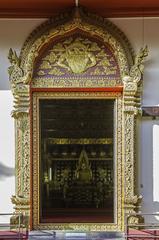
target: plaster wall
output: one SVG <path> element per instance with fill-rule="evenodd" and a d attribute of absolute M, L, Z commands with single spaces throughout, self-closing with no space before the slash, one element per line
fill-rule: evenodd
<path fill-rule="evenodd" d="M 17 51 L 18 54 L 26 38 L 33 29 L 42 22 L 45 20 L 43 19 L 0 19 L 0 97 L 0 149 L 1 153 L 0 158 L 0 196 L 4 196 L 0 200 L 0 212 L 7 212 L 12 211 L 12 205 L 10 201 L 11 194 L 14 194 L 14 175 L 13 171 L 14 165 L 14 127 L 13 120 L 10 115 L 12 108 L 12 101 L 13 101 L 10 89 L 7 70 L 9 63 L 7 56 L 10 47 Z M 159 86 L 159 33 L 158 29 L 159 25 L 159 18 L 137 18 L 121 19 L 111 19 L 126 35 L 130 41 L 136 53 L 141 47 L 147 44 L 149 49 L 149 55 L 145 65 L 144 82 L 142 104 L 145 105 L 159 105 L 159 96 L 158 92 Z M 157 212 L 159 208 L 159 193 L 158 189 L 159 183 L 158 171 L 159 167 L 159 152 L 158 148 L 159 136 L 159 121 L 150 119 L 142 119 L 139 123 L 137 143 L 138 152 L 137 153 L 139 162 L 138 167 L 139 174 L 138 189 L 139 194 L 143 194 L 143 199 L 142 208 L 144 212 Z M 6 170 L 10 170 L 10 175 L 7 175 L 3 167 L 9 168 Z"/>

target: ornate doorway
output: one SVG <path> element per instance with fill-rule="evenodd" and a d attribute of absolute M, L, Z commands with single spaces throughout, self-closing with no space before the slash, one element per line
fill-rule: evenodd
<path fill-rule="evenodd" d="M 16 211 L 23 211 L 30 219 L 30 226 L 34 229 L 52 229 L 113 230 L 123 231 L 125 213 L 134 212 L 140 199 L 135 189 L 135 153 L 134 143 L 135 123 L 140 103 L 141 81 L 143 61 L 148 51 L 142 48 L 133 65 L 133 55 L 128 41 L 122 32 L 108 21 L 79 9 L 67 13 L 47 22 L 35 30 L 26 41 L 19 57 L 11 49 L 9 55 L 11 65 L 9 69 L 11 84 L 15 101 L 15 108 L 13 115 L 16 120 L 16 163 L 17 167 L 16 178 L 16 195 L 12 198 Z"/>

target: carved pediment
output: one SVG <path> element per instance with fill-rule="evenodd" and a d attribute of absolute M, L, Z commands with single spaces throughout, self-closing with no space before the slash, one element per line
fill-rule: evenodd
<path fill-rule="evenodd" d="M 89 36 L 81 34 L 77 31 L 70 36 L 54 41 L 56 42 L 51 42 L 47 48 L 38 59 L 35 66 L 34 74 L 32 82 L 33 86 L 41 86 L 45 84 L 47 86 L 74 86 L 78 87 L 83 86 L 117 86 L 122 85 L 118 63 L 114 54 L 110 48 L 106 45 L 100 41 Z"/>

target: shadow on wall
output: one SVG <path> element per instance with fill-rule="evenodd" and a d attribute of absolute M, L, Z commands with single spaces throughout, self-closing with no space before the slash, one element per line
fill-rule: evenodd
<path fill-rule="evenodd" d="M 14 176 L 15 172 L 15 169 L 4 165 L 5 164 L 0 163 L 0 180 L 5 178 Z"/>
<path fill-rule="evenodd" d="M 142 185 L 141 194 L 143 196 L 142 207 L 142 212 L 145 213 L 154 214 L 145 216 L 145 222 L 148 223 L 154 223 L 158 224 L 159 222 L 159 214 L 158 216 L 159 210 L 159 173 L 158 175 L 159 163 L 158 159 L 159 153 L 158 143 L 159 141 L 159 127 L 158 120 L 153 120 L 149 118 L 145 118 L 142 122 L 141 135 L 142 136 L 141 141 L 142 150 L 141 148 L 142 158 L 142 160 L 140 168 L 141 170 L 140 175 L 141 173 L 141 181 Z"/>
<path fill-rule="evenodd" d="M 157 223 L 155 222 L 159 223 L 159 202 L 155 202 L 154 200 L 153 205 L 153 212 L 158 214 L 156 215 L 154 215 L 153 222 Z"/>

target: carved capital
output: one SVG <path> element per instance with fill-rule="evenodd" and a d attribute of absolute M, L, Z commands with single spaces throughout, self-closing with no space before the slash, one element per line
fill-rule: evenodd
<path fill-rule="evenodd" d="M 20 196 L 15 195 L 11 197 L 11 201 L 15 206 L 14 205 L 15 213 L 22 213 L 23 215 L 23 223 L 28 224 L 29 224 L 30 207 L 30 202 L 29 198 L 27 198 Z M 17 220 L 17 216 L 16 215 L 12 217 L 11 220 L 12 222 Z M 19 222 L 19 219 L 18 220 Z"/>
<path fill-rule="evenodd" d="M 128 114 L 132 114 L 136 116 L 137 115 L 140 113 L 140 108 L 138 108 L 134 106 L 125 106 L 124 108 L 124 112 Z"/>
<path fill-rule="evenodd" d="M 136 110 L 139 105 L 139 98 L 138 93 L 141 93 L 141 89 L 139 86 L 140 80 L 141 82 L 144 66 L 144 61 L 148 54 L 148 50 L 147 45 L 145 48 L 141 48 L 141 49 L 135 58 L 134 65 L 131 67 L 129 75 L 125 75 L 122 80 L 123 81 L 124 89 L 124 103 L 126 107 L 125 106 L 125 111 L 134 112 L 136 115 L 137 110 Z"/>
<path fill-rule="evenodd" d="M 22 131 L 24 133 L 27 129 L 28 131 L 29 125 L 29 114 L 25 112 L 14 112 L 14 118 L 18 119 L 17 120 L 17 125 L 18 129 Z"/>
<path fill-rule="evenodd" d="M 20 114 L 27 113 L 28 115 L 29 111 L 30 101 L 29 96 L 30 98 L 29 93 L 29 85 L 19 84 L 17 84 L 12 90 L 14 98 L 14 110 L 12 112 L 12 116 L 15 118 L 17 118 L 22 115 Z"/>
<path fill-rule="evenodd" d="M 142 196 L 133 195 L 135 196 L 130 196 L 126 198 L 125 199 L 125 213 L 127 217 L 127 223 L 130 224 L 134 225 L 135 223 L 135 225 L 141 223 L 145 222 L 144 221 L 144 218 L 139 214 L 137 214 L 138 210 L 140 207 L 140 205 L 142 200 Z"/>
<path fill-rule="evenodd" d="M 127 113 L 136 115 L 141 112 L 140 106 L 141 102 L 140 96 L 141 92 L 141 86 L 139 86 L 140 80 L 141 82 L 144 67 L 143 63 L 144 63 L 145 58 L 148 54 L 148 50 L 146 46 L 143 50 L 143 47 L 138 54 L 135 59 L 134 65 L 131 67 L 129 75 L 125 75 L 122 80 L 123 81 L 124 89 L 123 93 L 124 97 L 124 112 L 128 112 Z"/>
<path fill-rule="evenodd" d="M 142 196 L 140 195 L 141 196 L 135 195 L 131 196 L 127 196 L 125 199 L 125 204 L 126 204 L 131 206 L 132 205 L 136 206 L 140 204 L 142 200 Z"/>
<path fill-rule="evenodd" d="M 20 196 L 16 196 L 14 194 L 11 198 L 12 203 L 16 205 L 20 205 L 23 206 L 31 204 L 30 203 L 30 202 L 29 198 L 24 197 Z"/>
<path fill-rule="evenodd" d="M 22 120 L 25 118 L 28 118 L 29 116 L 29 112 L 27 111 L 20 110 L 22 111 L 18 110 L 20 111 L 13 110 L 11 114 L 12 117 L 16 119 L 21 119 L 19 120 L 23 119 Z"/>
<path fill-rule="evenodd" d="M 134 196 L 129 196 L 126 198 L 125 199 L 125 213 L 127 217 L 128 215 L 128 219 L 127 220 L 129 224 L 137 224 L 143 222 L 144 222 L 144 220 L 142 216 L 136 214 L 137 211 L 138 213 L 138 207 L 139 209 L 142 200 L 142 196 L 132 195 Z"/>
<path fill-rule="evenodd" d="M 135 82 L 133 82 L 132 78 L 129 76 L 125 76 L 123 77 L 124 91 L 125 95 L 127 92 L 127 95 L 134 95 L 136 93 L 137 89 L 137 83 Z"/>

